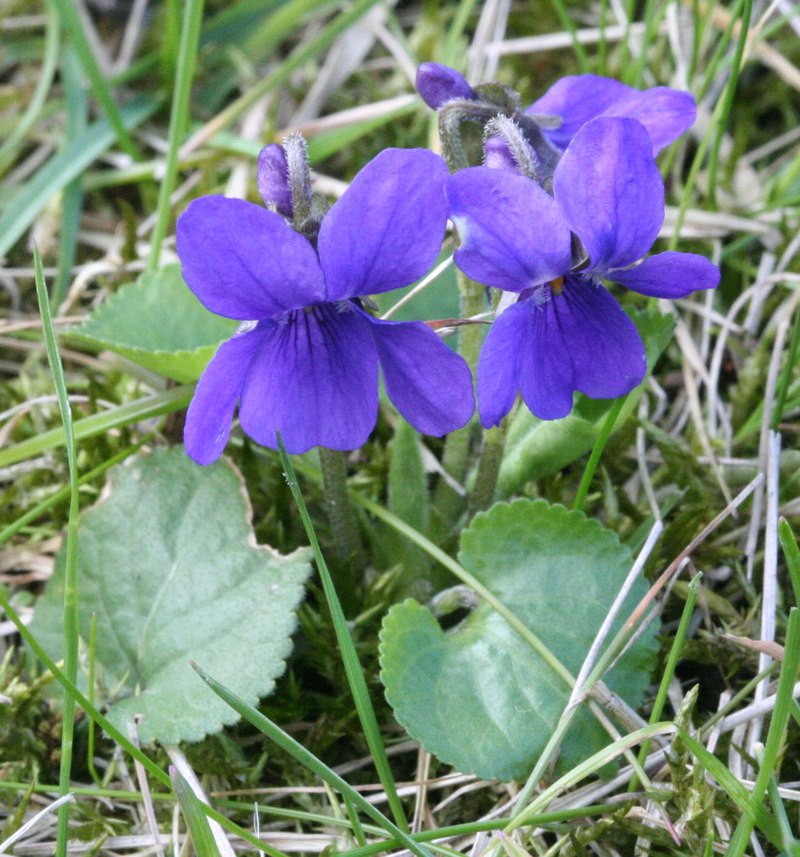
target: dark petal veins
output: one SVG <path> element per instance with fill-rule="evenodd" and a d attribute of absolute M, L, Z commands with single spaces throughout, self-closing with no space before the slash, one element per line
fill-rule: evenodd
<path fill-rule="evenodd" d="M 184 441 L 187 453 L 199 464 L 208 465 L 221 455 L 229 436 L 234 412 L 250 361 L 263 339 L 263 331 L 257 329 L 237 336 L 221 344 L 200 379 L 187 413 L 184 431 Z"/>
<path fill-rule="evenodd" d="M 251 360 L 241 393 L 240 420 L 243 430 L 261 445 L 277 448 L 276 433 L 280 432 L 286 451 L 301 454 L 315 446 L 344 450 L 357 448 L 365 442 L 376 422 L 378 402 L 378 357 L 369 326 L 358 309 L 351 304 L 324 303 L 310 308 L 289 313 L 270 329 Z"/>
<path fill-rule="evenodd" d="M 566 278 L 562 293 L 541 306 L 535 316 L 534 348 L 526 352 L 522 370 L 521 390 L 523 398 L 533 413 L 547 420 L 566 416 L 571 409 L 572 391 L 581 392 L 592 398 L 615 398 L 628 393 L 643 380 L 646 370 L 646 357 L 643 343 L 636 327 L 607 290 L 584 277 L 571 275 Z"/>
<path fill-rule="evenodd" d="M 641 382 L 646 371 L 645 350 L 636 327 L 604 288 L 579 275 L 568 275 L 560 295 L 551 294 L 548 300 L 526 299 L 512 306 L 501 315 L 486 341 L 478 365 L 478 397 L 482 423 L 487 426 L 496 424 L 510 408 L 517 388 L 529 409 L 540 419 L 551 420 L 565 417 L 571 412 L 574 392 L 581 392 L 593 398 L 614 398 L 626 394 Z"/>
<path fill-rule="evenodd" d="M 523 353 L 532 346 L 529 337 L 531 322 L 531 313 L 535 311 L 533 298 L 515 303 L 504 311 L 492 325 L 481 350 L 477 368 L 477 388 L 480 419 L 483 426 L 487 428 L 498 425 L 514 404 L 519 387 Z"/>

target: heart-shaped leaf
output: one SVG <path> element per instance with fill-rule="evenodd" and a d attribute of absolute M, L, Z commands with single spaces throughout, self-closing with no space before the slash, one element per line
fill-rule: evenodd
<path fill-rule="evenodd" d="M 236 330 L 237 322 L 215 315 L 204 308 L 184 282 L 178 265 L 172 265 L 154 273 L 145 273 L 134 283 L 122 287 L 92 313 L 89 319 L 69 334 L 80 342 L 95 348 L 109 349 L 148 369 L 184 383 L 197 380 L 221 341 L 230 337 Z"/>
<path fill-rule="evenodd" d="M 499 780 L 525 779 L 541 753 L 567 703 L 570 690 L 563 678 L 490 607 L 481 604 L 458 628 L 446 634 L 428 609 L 410 599 L 390 610 L 384 621 L 381 637 L 382 678 L 397 719 L 425 748 L 464 772 Z M 498 503 L 489 512 L 477 516 L 462 536 L 461 563 L 538 636 L 572 675 L 576 675 L 633 561 L 630 553 L 615 534 L 580 513 L 541 501 L 519 500 L 510 504 Z M 607 678 L 608 686 L 634 707 L 640 703 L 655 661 L 655 627 L 649 628 L 624 655 Z M 561 763 L 572 766 L 608 743 L 607 735 L 586 709 L 581 711 L 561 747 Z M 646 590 L 646 583 L 640 579 L 625 602 L 617 627 Z"/>
<path fill-rule="evenodd" d="M 104 499 L 81 516 L 78 535 L 80 610 L 80 633 L 84 642 L 89 641 L 92 616 L 96 616 L 96 659 L 106 689 L 122 687 L 119 700 L 111 705 L 107 717 L 125 733 L 127 721 L 141 714 L 138 730 L 141 741 L 195 741 L 237 719 L 238 715 L 208 689 L 189 665 L 193 659 L 251 704 L 271 692 L 291 649 L 290 635 L 295 628 L 295 611 L 311 566 L 306 548 L 284 557 L 270 548 L 256 545 L 249 521 L 250 511 L 241 478 L 229 462 L 221 460 L 205 469 L 191 462 L 181 448 L 151 452 L 113 470 Z M 54 659 L 62 657 L 63 565 L 61 561 L 36 609 L 31 629 Z"/>

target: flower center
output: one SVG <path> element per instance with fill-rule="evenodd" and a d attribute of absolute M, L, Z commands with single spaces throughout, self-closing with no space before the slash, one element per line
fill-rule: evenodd
<path fill-rule="evenodd" d="M 560 296 L 563 291 L 565 282 L 563 276 L 560 276 L 549 282 L 549 284 L 551 291 L 554 296 Z"/>

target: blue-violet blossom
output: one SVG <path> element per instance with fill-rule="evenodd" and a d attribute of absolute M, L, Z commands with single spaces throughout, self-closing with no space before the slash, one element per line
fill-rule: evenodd
<path fill-rule="evenodd" d="M 527 114 L 559 116 L 562 121 L 558 128 L 544 128 L 544 135 L 559 149 L 564 150 L 582 126 L 593 119 L 600 117 L 622 117 L 636 119 L 643 124 L 651 139 L 654 155 L 673 142 L 692 126 L 696 118 L 696 105 L 692 93 L 661 86 L 639 91 L 616 80 L 589 74 L 562 77 L 548 91 L 525 110 Z"/>
<path fill-rule="evenodd" d="M 719 281 L 718 268 L 699 255 L 674 252 L 656 254 L 635 265 L 647 253 L 658 234 L 664 218 L 664 190 L 647 131 L 637 119 L 601 118 L 586 123 L 576 134 L 554 171 L 552 197 L 530 178 L 502 169 L 471 167 L 452 175 L 448 188 L 452 217 L 463 243 L 455 254 L 456 264 L 470 277 L 491 287 L 518 293 L 520 297 L 493 322 L 480 355 L 476 374 L 480 418 L 485 427 L 498 424 L 513 405 L 518 390 L 529 409 L 541 419 L 558 419 L 570 413 L 575 390 L 594 398 L 614 398 L 627 393 L 642 381 L 646 370 L 645 349 L 635 326 L 599 280 L 606 277 L 646 296 L 680 298 L 695 290 L 713 288 Z M 574 260 L 573 234 L 579 239 L 588 259 Z"/>
<path fill-rule="evenodd" d="M 691 127 L 696 117 L 696 106 L 692 93 L 660 86 L 641 91 L 609 78 L 588 74 L 563 77 L 523 112 L 535 116 L 557 116 L 562 121 L 556 129 L 547 124 L 542 127 L 543 134 L 556 148 L 563 151 L 580 128 L 588 121 L 602 116 L 636 118 L 646 127 L 653 145 L 653 155 L 657 154 Z M 420 65 L 416 78 L 416 89 L 429 106 L 438 109 L 453 99 L 478 100 L 480 96 L 457 71 L 437 63 L 428 62 Z"/>
<path fill-rule="evenodd" d="M 322 220 L 316 247 L 276 213 L 242 200 L 210 195 L 193 201 L 177 222 L 177 247 L 187 284 L 208 310 L 229 318 L 253 322 L 220 346 L 199 382 L 187 415 L 184 438 L 188 454 L 200 464 L 212 463 L 224 450 L 237 401 L 242 429 L 257 442 L 275 449 L 279 432 L 287 451 L 300 454 L 317 445 L 345 451 L 363 445 L 376 422 L 378 405 L 378 366 L 382 368 L 387 393 L 402 415 L 422 433 L 441 435 L 465 425 L 474 410 L 471 374 L 466 364 L 422 322 L 388 322 L 374 318 L 363 309 L 361 297 L 406 286 L 428 271 L 440 249 L 447 218 L 446 167 L 439 157 L 425 150 L 386 150 L 367 165 Z"/>

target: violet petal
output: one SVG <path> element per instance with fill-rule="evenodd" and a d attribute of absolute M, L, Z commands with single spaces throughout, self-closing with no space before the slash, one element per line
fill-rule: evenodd
<path fill-rule="evenodd" d="M 588 123 L 578 132 L 556 168 L 553 181 L 554 194 L 571 229 L 577 234 L 589 255 L 590 269 L 601 273 L 611 268 L 624 267 L 637 261 L 645 255 L 656 238 L 664 218 L 664 190 L 662 178 L 652 156 L 652 145 L 645 129 L 638 120 L 621 118 L 599 118 Z"/>
<path fill-rule="evenodd" d="M 645 126 L 652 143 L 654 156 L 679 137 L 693 125 L 696 118 L 696 106 L 694 96 L 686 91 L 676 90 L 665 87 L 655 87 L 642 92 L 633 91 L 625 95 L 609 107 L 602 115 L 609 117 L 625 117 L 637 119 Z"/>
<path fill-rule="evenodd" d="M 465 361 L 442 341 L 435 332 L 422 322 L 391 322 L 370 318 L 387 392 L 400 413 L 413 427 L 424 434 L 440 436 L 463 427 L 469 420 L 474 410 L 473 386 L 471 373 Z"/>
<path fill-rule="evenodd" d="M 519 387 L 523 352 L 531 346 L 528 340 L 531 312 L 535 312 L 534 301 L 529 299 L 510 305 L 493 323 L 482 346 L 477 367 L 477 385 L 479 412 L 482 425 L 487 428 L 498 425 L 514 404 Z"/>
<path fill-rule="evenodd" d="M 568 275 L 566 279 L 562 294 L 533 309 L 528 339 L 530 346 L 523 354 L 520 386 L 523 399 L 534 414 L 543 419 L 563 418 L 571 411 L 573 391 L 581 392 L 592 398 L 614 398 L 628 393 L 642 381 L 646 371 L 645 349 L 638 331 L 633 323 L 606 289 L 579 275 Z"/>
<path fill-rule="evenodd" d="M 448 191 L 452 219 L 457 228 L 462 244 L 455 253 L 456 264 L 470 277 L 486 285 L 516 292 L 557 277 L 569 270 L 571 265 L 571 240 L 568 227 L 555 201 L 530 178 L 504 171 L 480 166 L 459 171 L 449 180 Z"/>
<path fill-rule="evenodd" d="M 184 443 L 188 455 L 200 465 L 209 465 L 221 455 L 229 436 L 234 412 L 249 364 L 263 338 L 258 330 L 234 336 L 221 344 L 206 368 L 198 383 L 187 413 L 184 431 Z"/>
<path fill-rule="evenodd" d="M 304 453 L 316 445 L 344 451 L 357 448 L 365 442 L 376 422 L 378 402 L 378 357 L 371 333 L 359 310 L 351 304 L 326 303 L 291 313 L 272 326 L 250 363 L 242 390 L 239 417 L 243 430 L 261 445 L 277 448 L 276 432 L 280 433 L 288 453 Z"/>
<path fill-rule="evenodd" d="M 432 152 L 421 149 L 386 149 L 360 171 L 344 194 L 333 206 L 323 220 L 318 241 L 319 257 L 325 276 L 329 301 L 379 293 L 408 285 L 423 276 L 435 261 L 440 250 L 447 219 L 446 183 L 448 172 L 443 160 Z"/>
<path fill-rule="evenodd" d="M 528 114 L 550 114 L 563 118 L 560 128 L 545 131 L 546 136 L 559 148 L 565 149 L 578 131 L 585 123 L 599 116 L 621 98 L 636 91 L 617 80 L 587 74 L 561 78 L 542 96 L 525 110 Z"/>
<path fill-rule="evenodd" d="M 609 279 L 641 294 L 653 297 L 674 299 L 685 297 L 695 291 L 714 288 L 719 284 L 720 270 L 705 257 L 696 254 L 668 251 L 649 257 L 633 268 L 608 272 Z"/>
<path fill-rule="evenodd" d="M 262 319 L 324 299 L 324 280 L 314 249 L 306 239 L 298 234 L 277 214 L 243 200 L 210 195 L 192 201 L 177 221 L 177 250 L 186 282 L 206 308 L 225 317 L 242 320 Z"/>

